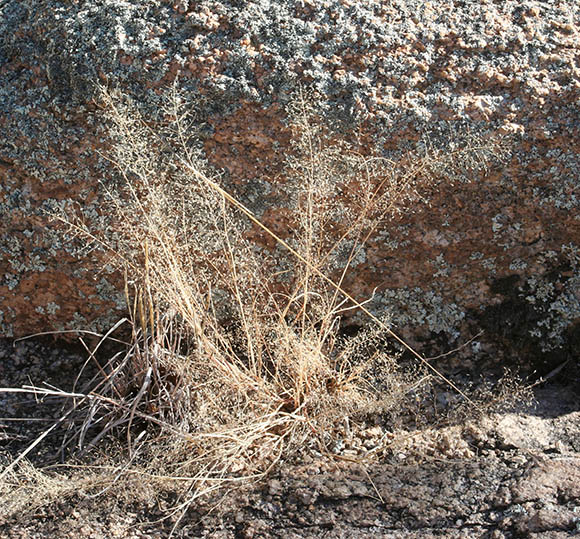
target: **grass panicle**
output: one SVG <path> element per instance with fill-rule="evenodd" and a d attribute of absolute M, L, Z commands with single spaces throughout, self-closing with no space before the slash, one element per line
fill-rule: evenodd
<path fill-rule="evenodd" d="M 138 474 L 155 484 L 172 478 L 187 485 L 173 511 L 181 514 L 202 495 L 228 485 L 262 477 L 281 459 L 309 448 L 321 454 L 332 454 L 331 444 L 338 425 L 377 409 L 392 410 L 436 378 L 452 386 L 465 399 L 470 399 L 430 363 L 397 336 L 390 325 L 366 308 L 364 299 L 356 299 L 344 287 L 370 237 L 387 221 L 423 203 L 423 194 L 442 181 L 484 169 L 505 150 L 500 142 L 467 136 L 463 143 L 441 151 L 424 144 L 420 153 L 395 162 L 374 154 L 363 155 L 343 142 L 333 142 L 318 118 L 313 96 L 301 90 L 289 110 L 294 149 L 286 164 L 286 181 L 280 188 L 287 202 L 288 229 L 283 237 L 273 232 L 229 188 L 226 176 L 211 169 L 203 157 L 199 135 L 199 125 L 185 99 L 174 90 L 164 111 L 165 127 L 152 128 L 127 97 L 103 91 L 102 103 L 111 127 L 113 150 L 108 156 L 119 176 L 103 187 L 108 201 L 102 212 L 110 216 L 115 226 L 105 230 L 91 230 L 81 218 L 59 217 L 69 233 L 104 253 L 125 277 L 125 290 L 131 339 L 122 350 L 103 363 L 96 352 L 108 335 L 88 354 L 98 366 L 95 376 L 80 390 L 60 395 L 73 403 L 58 425 L 65 426 L 63 446 L 87 455 L 112 437 L 123 442 L 126 462 L 107 470 L 112 481 Z M 393 338 L 419 361 L 419 374 L 413 378 L 402 373 L 395 357 L 383 343 Z M 368 315 L 370 327 L 351 339 L 341 334 L 341 315 L 357 309 Z M 274 252 L 249 241 L 251 229 L 260 231 L 281 248 Z M 7 481 L 26 461 L 23 457 L 2 472 Z M 96 493 L 108 488 L 95 479 Z M 27 388 L 39 394 L 45 389 Z"/>

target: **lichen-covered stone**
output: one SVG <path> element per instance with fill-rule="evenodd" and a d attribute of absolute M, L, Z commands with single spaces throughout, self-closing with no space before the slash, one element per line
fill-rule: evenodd
<path fill-rule="evenodd" d="M 154 118 L 166 92 L 178 75 L 178 87 L 187 95 L 203 97 L 200 114 L 207 120 L 202 142 L 210 163 L 226 170 L 260 215 L 274 223 L 277 209 L 262 207 L 259 195 L 274 189 L 289 142 L 284 109 L 297 84 L 309 84 L 321 94 L 319 106 L 347 139 L 355 134 L 390 157 L 417 150 L 427 136 L 433 146 L 449 146 L 454 133 L 468 128 L 475 134 L 508 133 L 514 140 L 510 162 L 477 177 L 441 183 L 428 194 L 429 202 L 381 230 L 357 263 L 356 278 L 345 285 L 363 300 L 378 286 L 372 307 L 386 311 L 407 336 L 427 331 L 444 335 L 452 346 L 485 327 L 485 339 L 510 346 L 570 352 L 571 343 L 578 342 L 580 218 L 580 71 L 578 66 L 580 10 L 574 0 L 551 3 L 529 0 L 524 2 L 396 0 L 388 3 L 347 0 L 250 0 L 242 2 L 223 0 L 14 0 L 0 5 L 0 294 L 0 335 L 12 335 L 79 326 L 106 327 L 119 317 L 123 301 L 114 293 L 119 277 L 101 270 L 104 261 L 84 255 L 47 225 L 46 211 L 80 203 L 94 226 L 106 226 L 107 217 L 100 214 L 99 181 L 111 181 L 111 167 L 98 151 L 107 146 L 107 134 L 96 100 L 98 83 L 121 90 L 137 99 L 144 115 Z"/>

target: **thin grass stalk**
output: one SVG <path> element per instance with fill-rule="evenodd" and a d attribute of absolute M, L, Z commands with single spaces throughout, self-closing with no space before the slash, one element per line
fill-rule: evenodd
<path fill-rule="evenodd" d="M 209 187 L 224 197 L 230 203 L 244 214 L 255 224 L 286 249 L 296 258 L 311 269 L 315 273 L 350 301 L 379 326 L 443 381 L 474 406 L 476 406 L 469 397 L 450 380 L 434 367 L 420 354 L 400 337 L 390 328 L 373 314 L 360 302 L 312 264 L 286 242 L 260 221 L 250 210 L 224 189 L 186 162 L 181 161 L 182 166 L 200 180 L 205 181 Z"/>

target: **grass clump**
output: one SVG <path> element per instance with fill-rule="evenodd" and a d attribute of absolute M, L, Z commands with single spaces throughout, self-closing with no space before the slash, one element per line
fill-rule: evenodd
<path fill-rule="evenodd" d="M 379 319 L 343 288 L 347 277 L 379 224 L 421 201 L 421 190 L 446 178 L 485 166 L 501 149 L 496 143 L 472 139 L 448 152 L 426 147 L 420 156 L 397 163 L 372 155 L 360 155 L 344 143 L 329 143 L 310 98 L 299 93 L 291 111 L 294 151 L 286 165 L 287 182 L 280 186 L 286 200 L 287 234 L 282 238 L 266 226 L 230 191 L 222 176 L 211 169 L 203 158 L 196 123 L 183 98 L 174 92 L 165 113 L 166 127 L 154 132 L 126 97 L 102 93 L 115 144 L 110 158 L 121 176 L 117 188 L 107 188 L 108 206 L 102 210 L 113 218 L 114 228 L 97 232 L 68 216 L 69 231 L 110 254 L 109 260 L 125 274 L 131 340 L 124 349 L 99 366 L 97 376 L 79 393 L 67 395 L 75 401 L 69 413 L 83 416 L 82 427 L 68 427 L 64 442 L 87 453 L 113 434 L 123 442 L 129 464 L 119 465 L 111 475 L 115 481 L 137 470 L 151 482 L 174 479 L 187 485 L 176 509 L 184 509 L 202 494 L 248 479 L 261 477 L 279 461 L 298 451 L 311 450 L 328 455 L 337 425 L 378 408 L 393 409 L 433 376 L 439 376 L 433 366 L 396 336 L 386 320 Z M 383 344 L 390 337 L 416 357 L 423 371 L 415 380 L 401 374 L 396 359 Z M 371 327 L 350 340 L 341 333 L 341 315 L 356 308 L 370 317 Z M 248 239 L 261 234 L 280 248 L 268 251 Z"/>

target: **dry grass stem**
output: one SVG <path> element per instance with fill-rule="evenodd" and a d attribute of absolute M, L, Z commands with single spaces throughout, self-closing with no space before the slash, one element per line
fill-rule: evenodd
<path fill-rule="evenodd" d="M 57 216 L 71 236 L 87 243 L 85 248 L 104 250 L 125 278 L 125 296 L 130 314 L 131 342 L 103 363 L 99 351 L 126 320 L 120 322 L 92 348 L 83 341 L 97 374 L 83 388 L 70 392 L 34 387 L 20 389 L 35 395 L 62 397 L 71 401 L 70 409 L 0 475 L 0 480 L 11 481 L 18 467 L 27 466 L 26 457 L 50 433 L 66 425 L 62 448 L 76 447 L 82 456 L 111 439 L 123 440 L 126 463 L 103 469 L 113 483 L 138 474 L 160 484 L 169 477 L 188 484 L 173 514 L 183 514 L 195 499 L 237 482 L 263 477 L 279 460 L 310 447 L 324 454 L 340 423 L 377 408 L 392 410 L 434 379 L 443 380 L 468 403 L 471 398 L 393 331 L 390 325 L 366 307 L 369 298 L 357 299 L 345 289 L 345 282 L 367 242 L 384 222 L 422 202 L 421 192 L 446 178 L 457 178 L 467 170 L 481 170 L 503 150 L 500 143 L 467 138 L 468 143 L 443 151 L 424 145 L 421 155 L 398 162 L 352 151 L 346 143 L 331 143 L 306 92 L 298 93 L 291 113 L 295 152 L 287 161 L 287 183 L 283 186 L 290 228 L 284 238 L 263 223 L 204 160 L 196 130 L 196 120 L 186 100 L 174 90 L 165 113 L 166 126 L 154 131 L 126 97 L 103 92 L 103 106 L 109 118 L 114 146 L 109 158 L 119 174 L 117 185 L 103 186 L 115 227 L 96 233 L 80 218 Z M 424 371 L 414 380 L 403 374 L 383 343 L 393 339 L 419 361 Z M 369 317 L 371 327 L 350 340 L 341 334 L 340 315 L 356 309 Z M 250 228 L 258 228 L 287 252 L 282 258 L 248 241 Z M 110 488 L 96 478 L 96 496 Z"/>

